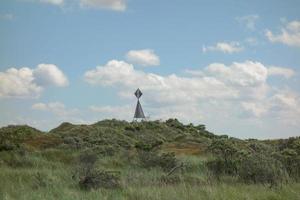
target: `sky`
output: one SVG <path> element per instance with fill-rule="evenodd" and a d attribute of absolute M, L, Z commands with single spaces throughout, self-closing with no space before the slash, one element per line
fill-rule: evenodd
<path fill-rule="evenodd" d="M 266 139 L 270 138 L 284 138 L 300 135 L 300 0 L 259 0 L 248 1 L 226 0 L 222 1 L 212 0 L 150 0 L 1 0 L 0 5 L 0 127 L 12 124 L 25 124 L 47 131 L 66 121 L 78 124 L 85 123 L 90 124 L 100 120 L 113 118 L 132 121 L 136 102 L 134 92 L 139 87 L 143 93 L 141 100 L 145 115 L 151 120 L 164 120 L 170 118 L 177 118 L 184 123 L 205 124 L 207 129 L 217 134 L 226 134 L 233 137 Z"/>

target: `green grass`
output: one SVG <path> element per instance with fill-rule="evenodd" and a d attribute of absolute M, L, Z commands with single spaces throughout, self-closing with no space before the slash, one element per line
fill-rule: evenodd
<path fill-rule="evenodd" d="M 241 199 L 300 199 L 300 183 L 291 183 L 277 188 L 271 189 L 262 185 L 253 185 L 243 184 L 232 178 L 225 178 L 218 182 L 210 179 L 204 165 L 206 157 L 192 156 L 178 156 L 179 160 L 186 163 L 185 170 L 173 173 L 181 178 L 181 183 L 167 184 L 160 181 L 160 177 L 166 174 L 159 168 L 144 169 L 140 167 L 135 160 L 128 161 L 122 154 L 111 157 L 101 157 L 97 162 L 97 168 L 109 170 L 117 170 L 121 171 L 121 189 L 104 189 L 85 191 L 80 189 L 78 183 L 72 179 L 72 172 L 75 166 L 68 161 L 65 157 L 73 157 L 76 153 L 68 153 L 59 156 L 58 150 L 48 150 L 47 153 L 34 152 L 26 157 L 34 164 L 30 167 L 24 167 L 24 166 L 12 168 L 2 164 L 0 168 L 0 199 L 7 200 L 21 199 L 28 200 L 38 200 L 43 199 L 47 200 L 64 199 L 68 200 L 95 199 L 119 199 L 138 200 L 142 199 L 149 200 L 165 200 L 169 199 L 178 200 L 186 199 L 190 200 L 197 199 L 220 199 L 224 200 Z M 36 180 L 37 173 L 41 174 L 44 186 L 39 186 L 40 182 Z"/>

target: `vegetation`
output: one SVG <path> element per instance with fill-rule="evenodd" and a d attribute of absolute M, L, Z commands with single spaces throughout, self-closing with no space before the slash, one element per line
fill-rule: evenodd
<path fill-rule="evenodd" d="M 253 199 L 300 199 L 300 137 L 286 139 L 261 141 L 252 139 L 242 140 L 225 136 L 218 136 L 206 130 L 204 125 L 183 124 L 175 119 L 170 119 L 165 122 L 155 121 L 142 122 L 138 123 L 115 120 L 104 120 L 91 125 L 77 125 L 65 123 L 46 133 L 27 126 L 10 126 L 0 128 L 0 199 L 73 199 L 126 199 L 130 200 L 149 199 Z"/>

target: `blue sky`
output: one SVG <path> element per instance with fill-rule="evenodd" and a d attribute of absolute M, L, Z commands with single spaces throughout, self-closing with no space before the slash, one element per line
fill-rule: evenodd
<path fill-rule="evenodd" d="M 299 75 L 300 59 L 300 2 L 295 0 L 279 1 L 209 1 L 191 1 L 99 0 L 1 0 L 0 8 L 0 125 L 15 124 L 28 124 L 43 130 L 49 130 L 64 121 L 76 123 L 90 123 L 107 118 L 132 119 L 135 103 L 133 93 L 138 86 L 145 93 L 141 99 L 145 114 L 154 120 L 175 117 L 186 123 L 192 122 L 206 124 L 208 129 L 217 133 L 243 138 L 279 138 L 299 135 L 300 121 L 300 79 Z"/>

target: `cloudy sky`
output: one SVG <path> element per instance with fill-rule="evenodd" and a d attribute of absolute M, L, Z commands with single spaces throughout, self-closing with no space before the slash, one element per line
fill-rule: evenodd
<path fill-rule="evenodd" d="M 139 87 L 144 94 L 141 99 L 145 114 L 152 120 L 158 119 L 177 118 L 186 123 L 206 124 L 208 129 L 218 134 L 225 134 L 241 138 L 282 138 L 300 135 L 300 0 L 261 0 L 257 1 L 215 0 L 163 0 L 1 0 L 0 5 L 0 126 L 11 124 L 27 124 L 43 130 L 49 130 L 64 121 L 76 123 L 92 123 L 105 118 L 114 118 L 132 120 L 136 100 L 132 93 Z"/>

